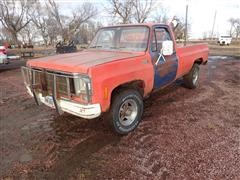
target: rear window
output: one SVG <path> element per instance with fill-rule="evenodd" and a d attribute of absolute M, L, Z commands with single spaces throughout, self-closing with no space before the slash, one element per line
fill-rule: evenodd
<path fill-rule="evenodd" d="M 118 27 L 104 28 L 100 30 L 99 30 L 97 34 L 91 43 L 89 47 L 89 48 L 93 48 L 109 50 L 116 51 L 131 51 L 129 52 L 135 51 L 142 52 L 146 50 L 147 49 L 149 32 L 149 28 L 144 26 L 122 26 Z"/>
<path fill-rule="evenodd" d="M 146 41 L 148 37 L 148 34 L 146 32 L 147 29 L 144 29 L 140 28 L 138 29 L 126 29 L 122 31 L 120 42 L 128 41 L 131 42 L 139 42 Z"/>

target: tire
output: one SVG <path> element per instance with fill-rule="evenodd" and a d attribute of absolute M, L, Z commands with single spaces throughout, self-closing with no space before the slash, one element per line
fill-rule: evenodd
<path fill-rule="evenodd" d="M 7 58 L 4 63 L 5 64 L 9 64 L 9 60 Z"/>
<path fill-rule="evenodd" d="M 198 84 L 199 74 L 199 69 L 200 69 L 198 64 L 194 64 L 192 68 L 188 74 L 183 77 L 184 83 L 187 88 L 194 89 L 196 88 Z"/>
<path fill-rule="evenodd" d="M 113 98 L 110 111 L 110 123 L 114 131 L 119 134 L 123 135 L 127 134 L 135 129 L 138 125 L 140 123 L 143 112 L 143 99 L 139 92 L 137 90 L 131 89 L 126 89 L 118 92 Z"/>

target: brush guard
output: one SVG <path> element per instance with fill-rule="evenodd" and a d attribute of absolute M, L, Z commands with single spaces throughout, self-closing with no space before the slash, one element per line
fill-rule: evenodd
<path fill-rule="evenodd" d="M 43 70 L 34 69 L 26 67 L 21 67 L 22 74 L 24 81 L 25 86 L 27 87 L 28 91 L 34 98 L 37 105 L 41 105 L 42 103 L 39 98 L 37 91 L 37 90 L 41 89 L 43 96 L 45 96 L 48 94 L 47 79 L 46 77 L 48 74 L 52 76 L 53 80 L 52 83 L 51 94 L 53 101 L 54 107 L 59 115 L 63 114 L 63 112 L 60 106 L 59 107 L 59 102 L 57 96 L 58 92 L 57 91 L 57 80 L 56 80 L 58 76 L 66 78 L 67 91 L 67 95 L 70 100 L 71 97 L 70 80 L 68 79 L 73 78 L 74 78 L 74 76 L 66 74 L 57 74 L 49 72 Z M 41 73 L 40 78 L 40 82 L 36 82 L 36 74 L 37 72 Z"/>

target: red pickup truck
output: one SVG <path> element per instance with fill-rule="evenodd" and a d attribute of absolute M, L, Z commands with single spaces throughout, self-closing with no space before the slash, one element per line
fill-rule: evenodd
<path fill-rule="evenodd" d="M 66 112 L 81 117 L 89 119 L 95 118 L 99 116 L 104 112 L 109 112 L 111 119 L 110 121 L 115 131 L 120 134 L 126 134 L 135 129 L 141 120 L 143 112 L 143 99 L 149 96 L 149 94 L 169 84 L 182 77 L 186 86 L 193 89 L 197 87 L 199 74 L 199 66 L 207 63 L 209 50 L 207 44 L 190 45 L 182 47 L 177 46 L 171 26 L 164 24 L 139 24 L 135 25 L 121 25 L 101 28 L 87 49 L 80 52 L 65 54 L 51 56 L 28 61 L 26 67 L 22 67 L 22 72 L 25 84 L 29 93 L 33 96 L 38 104 L 44 103 L 46 105 L 56 109 L 59 114 Z"/>

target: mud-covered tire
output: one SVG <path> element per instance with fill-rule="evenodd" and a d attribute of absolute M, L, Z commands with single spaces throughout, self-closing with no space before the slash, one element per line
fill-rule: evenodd
<path fill-rule="evenodd" d="M 131 89 L 125 89 L 120 91 L 119 91 L 114 95 L 111 106 L 110 113 L 110 123 L 114 131 L 122 135 L 127 134 L 132 131 L 137 127 L 141 120 L 143 111 L 143 99 L 139 92 L 137 90 Z"/>
<path fill-rule="evenodd" d="M 187 88 L 194 89 L 197 87 L 199 78 L 199 69 L 200 69 L 198 64 L 194 64 L 192 68 L 188 74 L 183 77 L 184 83 Z"/>

